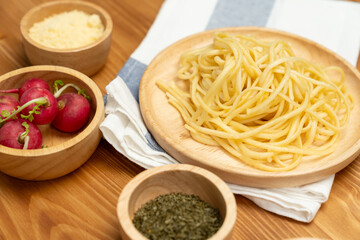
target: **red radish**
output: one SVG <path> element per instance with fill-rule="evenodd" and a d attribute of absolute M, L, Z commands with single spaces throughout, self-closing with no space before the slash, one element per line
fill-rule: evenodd
<path fill-rule="evenodd" d="M 19 99 L 21 99 L 22 94 L 31 88 L 37 87 L 40 88 L 46 89 L 50 91 L 50 89 L 49 84 L 45 81 L 41 79 L 37 78 L 32 79 L 28 80 L 22 85 L 22 86 L 19 90 Z"/>
<path fill-rule="evenodd" d="M 91 98 L 85 94 L 85 89 L 80 89 L 77 85 L 70 83 L 64 85 L 63 81 L 57 79 L 54 83 L 54 95 L 58 102 L 58 113 L 52 124 L 56 129 L 66 132 L 74 132 L 78 130 L 85 125 L 89 118 L 90 114 L 90 106 L 89 102 Z M 64 90 L 68 88 L 68 87 L 72 87 L 76 89 L 78 93 L 66 93 L 61 95 Z M 61 89 L 58 89 L 58 85 L 64 86 Z"/>
<path fill-rule="evenodd" d="M 51 123 L 56 116 L 58 110 L 57 106 L 57 102 L 54 96 L 51 92 L 46 89 L 41 88 L 35 87 L 25 91 L 20 100 L 21 109 L 22 113 L 22 118 L 26 118 L 30 117 L 30 121 L 36 124 L 41 125 L 47 124 Z"/>
<path fill-rule="evenodd" d="M 18 100 L 11 96 L 7 95 L 1 95 L 0 98 L 0 118 L 3 119 L 9 114 L 13 111 L 16 110 L 19 105 L 20 107 L 20 104 Z M 12 120 L 10 119 L 6 120 L 8 121 Z M 4 113 L 3 111 L 5 110 L 6 112 Z"/>
<path fill-rule="evenodd" d="M 19 99 L 20 99 L 23 93 L 29 89 L 34 87 L 38 87 L 46 89 L 50 91 L 50 88 L 47 82 L 41 79 L 37 78 L 32 78 L 34 79 L 30 79 L 24 82 L 24 84 L 18 89 L 0 90 L 0 92 L 5 93 L 18 93 L 19 95 Z"/>
<path fill-rule="evenodd" d="M 61 96 L 57 98 L 58 106 L 58 113 L 53 122 L 52 121 L 52 125 L 59 130 L 65 132 L 74 132 L 78 130 L 85 125 L 89 118 L 90 112 L 90 105 L 87 99 L 80 94 L 74 93 L 66 93 L 61 95 Z"/>
<path fill-rule="evenodd" d="M 22 119 L 16 119 L 5 123 L 0 129 L 0 144 L 8 147 L 20 149 L 36 149 L 41 148 L 42 144 L 42 137 L 40 129 L 34 124 L 26 120 Z"/>

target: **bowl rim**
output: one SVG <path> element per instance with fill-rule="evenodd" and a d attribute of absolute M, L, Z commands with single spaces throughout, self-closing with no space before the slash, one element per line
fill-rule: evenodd
<path fill-rule="evenodd" d="M 62 150 L 66 150 L 72 147 L 88 137 L 89 134 L 95 130 L 96 130 L 97 126 L 102 119 L 104 115 L 104 102 L 103 97 L 101 91 L 95 82 L 91 80 L 88 76 L 78 71 L 66 67 L 50 65 L 41 65 L 37 66 L 31 66 L 18 69 L 12 71 L 4 74 L 0 76 L 0 82 L 12 77 L 22 74 L 31 72 L 46 71 L 50 71 L 62 73 L 67 74 L 79 79 L 85 83 L 91 90 L 94 94 L 95 99 L 91 100 L 97 102 L 96 106 L 95 113 L 93 117 L 86 127 L 74 137 L 62 143 L 52 146 L 45 148 L 37 149 L 33 149 L 26 151 L 22 149 L 17 149 L 4 146 L 0 144 L 0 152 L 10 154 L 14 156 L 25 157 L 38 157 L 43 156 L 50 155 L 59 151 L 59 147 Z"/>
<path fill-rule="evenodd" d="M 81 1 L 66 0 L 64 1 L 58 1 L 46 2 L 36 6 L 32 8 L 21 18 L 20 25 L 20 30 L 21 34 L 26 41 L 32 45 L 44 51 L 50 52 L 61 53 L 72 53 L 77 52 L 84 51 L 98 45 L 103 42 L 110 37 L 112 33 L 113 25 L 112 19 L 110 15 L 106 10 L 99 6 L 95 4 L 89 2 Z M 103 34 L 99 38 L 92 42 L 83 46 L 72 48 L 61 49 L 48 47 L 41 44 L 37 42 L 30 37 L 28 32 L 26 28 L 25 29 L 26 24 L 33 15 L 42 10 L 46 8 L 51 7 L 55 5 L 61 5 L 66 4 L 86 6 L 94 9 L 101 13 L 105 19 L 106 23 L 105 28 Z"/>
<path fill-rule="evenodd" d="M 139 185 L 146 180 L 154 176 L 168 172 L 180 171 L 184 172 L 188 172 L 199 175 L 203 177 L 218 189 L 221 194 L 221 196 L 225 203 L 226 213 L 225 217 L 221 226 L 219 229 L 209 240 L 220 239 L 227 239 L 232 233 L 236 220 L 237 210 L 235 197 L 226 183 L 218 176 L 206 169 L 194 165 L 178 163 L 180 164 L 169 164 L 145 170 L 137 175 L 126 184 L 121 193 L 118 199 L 117 208 L 117 216 L 123 232 L 127 235 L 134 239 L 147 239 L 135 228 L 129 215 L 129 209 L 123 209 L 123 206 L 129 206 L 130 200 L 133 193 Z"/>

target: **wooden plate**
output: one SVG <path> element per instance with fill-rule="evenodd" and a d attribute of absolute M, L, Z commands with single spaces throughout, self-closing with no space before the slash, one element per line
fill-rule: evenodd
<path fill-rule="evenodd" d="M 199 33 L 188 37 L 175 43 L 164 50 L 153 60 L 144 73 L 140 86 L 139 95 L 142 115 L 148 128 L 160 145 L 171 155 L 180 162 L 196 165 L 210 170 L 228 182 L 253 187 L 285 187 L 302 185 L 320 180 L 341 170 L 353 161 L 360 152 L 360 122 L 358 118 L 360 114 L 360 74 L 356 69 L 342 58 L 320 45 L 311 41 L 295 35 L 280 31 L 256 27 L 237 27 L 218 29 Z M 255 36 L 263 40 L 270 40 L 281 39 L 287 41 L 292 47 L 296 55 L 325 66 L 330 65 L 337 65 L 343 69 L 347 78 L 346 82 L 348 89 L 354 98 L 354 105 L 348 125 L 341 133 L 341 138 L 337 150 L 330 155 L 316 159 L 304 158 L 299 166 L 291 171 L 283 172 L 269 172 L 258 170 L 244 164 L 238 159 L 229 155 L 219 147 L 209 146 L 199 143 L 192 139 L 188 131 L 184 127 L 184 123 L 178 111 L 168 102 L 164 92 L 157 87 L 156 81 L 161 80 L 169 83 L 175 80 L 180 55 L 186 50 L 200 47 L 212 43 L 215 31 L 223 31 Z"/>

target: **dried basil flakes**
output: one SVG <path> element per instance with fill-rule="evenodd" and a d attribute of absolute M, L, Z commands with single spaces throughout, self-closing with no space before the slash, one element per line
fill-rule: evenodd
<path fill-rule="evenodd" d="M 134 215 L 133 222 L 135 226 L 143 235 L 152 240 L 173 239 L 184 239 L 197 240 L 210 238 L 221 227 L 223 220 L 220 215 L 219 210 L 212 207 L 207 203 L 202 200 L 196 195 L 180 193 L 171 193 L 169 194 L 161 195 L 143 205 Z"/>

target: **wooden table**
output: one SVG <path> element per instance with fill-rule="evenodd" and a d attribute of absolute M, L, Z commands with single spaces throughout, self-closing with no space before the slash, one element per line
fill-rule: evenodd
<path fill-rule="evenodd" d="M 120 235 L 116 212 L 117 199 L 124 186 L 137 174 L 144 170 L 121 155 L 106 140 L 101 140 L 99 147 L 86 164 L 72 173 L 55 180 L 40 182 L 24 181 L 0 174 L 0 239 L 119 239 Z M 337 174 L 329 200 L 322 206 L 314 220 L 308 224 L 299 222 L 265 211 L 242 196 L 236 196 L 238 214 L 236 226 L 234 232 L 234 239 L 280 239 L 309 237 L 327 239 L 360 239 L 360 162 L 357 158 L 353 163 Z M 144 37 L 156 16 L 163 0 L 124 0 L 110 1 L 92 0 L 108 11 L 114 20 L 114 30 L 111 51 L 106 65 L 93 79 L 105 95 L 105 87 L 115 76 Z M 40 0 L 25 1 L 17 0 L 0 0 L 0 74 L 29 65 L 22 47 L 19 26 L 21 17 L 32 7 L 44 1 Z M 360 69 L 359 62 L 356 68 Z"/>

